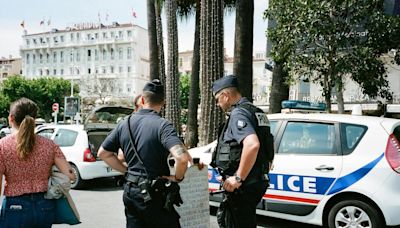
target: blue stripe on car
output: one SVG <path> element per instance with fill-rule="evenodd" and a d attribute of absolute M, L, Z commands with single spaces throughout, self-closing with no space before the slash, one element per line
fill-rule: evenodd
<path fill-rule="evenodd" d="M 358 181 L 371 171 L 373 167 L 375 167 L 378 162 L 383 158 L 384 154 L 382 153 L 380 156 L 366 165 L 355 171 L 345 176 L 338 178 L 337 180 L 329 191 L 328 195 L 334 194 L 352 185 Z"/>

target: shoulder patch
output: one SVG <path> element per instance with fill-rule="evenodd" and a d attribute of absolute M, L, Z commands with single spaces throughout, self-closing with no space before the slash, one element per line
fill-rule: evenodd
<path fill-rule="evenodd" d="M 259 112 L 258 112 L 256 113 L 255 114 L 255 115 L 258 121 L 258 126 L 270 126 L 269 119 L 268 121 L 267 114 Z"/>
<path fill-rule="evenodd" d="M 238 120 L 237 123 L 237 127 L 240 129 L 244 128 L 246 126 L 246 122 L 242 120 Z"/>

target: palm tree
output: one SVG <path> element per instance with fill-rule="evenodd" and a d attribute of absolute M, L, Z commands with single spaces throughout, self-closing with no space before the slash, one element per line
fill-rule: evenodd
<path fill-rule="evenodd" d="M 150 72 L 150 79 L 159 79 L 159 58 L 158 53 L 159 49 L 157 43 L 157 39 L 156 22 L 155 17 L 156 19 L 155 4 L 155 0 L 147 0 L 147 12 L 148 28 L 149 50 Z"/>
<path fill-rule="evenodd" d="M 167 23 L 167 27 L 168 55 L 168 59 L 166 79 L 165 87 L 166 91 L 166 100 L 165 117 L 173 123 L 173 124 L 179 133 L 181 129 L 179 116 L 180 118 L 179 91 L 179 84 L 178 61 L 178 41 L 177 20 L 176 16 L 177 10 L 177 0 L 166 0 L 165 2 Z"/>
<path fill-rule="evenodd" d="M 158 51 L 159 61 L 159 77 L 162 83 L 165 84 L 166 79 L 165 72 L 165 61 L 164 54 L 163 35 L 163 30 L 162 26 L 161 13 L 163 6 L 163 0 L 156 0 L 155 3 L 156 24 L 157 40 Z"/>
<path fill-rule="evenodd" d="M 253 61 L 253 37 L 254 5 L 254 0 L 236 0 L 236 10 L 235 33 L 234 60 L 233 71 L 234 75 L 238 76 L 241 94 L 246 97 L 251 101 L 252 99 L 252 91 L 253 73 L 252 69 Z"/>
<path fill-rule="evenodd" d="M 186 133 L 185 143 L 187 147 L 191 148 L 197 146 L 198 140 L 198 106 L 200 101 L 199 96 L 199 85 L 200 63 L 200 0 L 179 0 L 178 3 L 178 11 L 182 18 L 188 18 L 191 13 L 195 12 L 195 30 L 193 51 L 192 64 L 192 69 L 191 73 L 190 82 L 188 112 L 188 117 Z"/>
<path fill-rule="evenodd" d="M 223 50 L 223 0 L 201 0 L 201 16 L 200 21 L 201 25 L 200 34 L 201 37 L 200 42 L 200 63 L 201 67 L 200 71 L 201 75 L 201 105 L 200 140 L 200 145 L 204 145 L 209 143 L 217 137 L 216 127 L 222 118 L 222 113 L 220 109 L 217 109 L 212 93 L 212 82 L 222 77 L 224 70 L 223 59 L 224 61 Z"/>

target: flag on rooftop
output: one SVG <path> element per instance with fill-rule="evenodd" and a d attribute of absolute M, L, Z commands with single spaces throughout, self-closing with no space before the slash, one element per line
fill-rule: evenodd
<path fill-rule="evenodd" d="M 136 12 L 132 9 L 132 17 L 137 18 Z"/>
<path fill-rule="evenodd" d="M 20 25 L 23 29 L 25 26 L 25 21 L 23 20 L 20 24 Z"/>
<path fill-rule="evenodd" d="M 44 20 L 41 20 L 40 22 L 40 26 L 44 25 Z"/>

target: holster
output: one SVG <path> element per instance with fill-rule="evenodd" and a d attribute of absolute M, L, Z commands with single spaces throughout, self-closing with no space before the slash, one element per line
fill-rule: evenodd
<path fill-rule="evenodd" d="M 174 182 L 170 181 L 165 184 L 165 190 L 166 196 L 165 200 L 164 209 L 171 211 L 173 210 L 173 205 L 175 205 L 179 207 L 183 202 L 180 193 L 180 188 L 177 182 Z"/>

